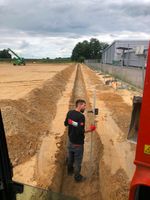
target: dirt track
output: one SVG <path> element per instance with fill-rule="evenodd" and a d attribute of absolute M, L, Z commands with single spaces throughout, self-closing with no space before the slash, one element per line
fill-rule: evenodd
<path fill-rule="evenodd" d="M 53 191 L 76 197 L 81 200 L 83 199 L 88 200 L 127 200 L 128 194 L 129 182 L 134 171 L 134 167 L 133 163 L 135 150 L 135 145 L 128 143 L 126 139 L 130 119 L 132 98 L 134 92 L 126 90 L 117 91 L 110 87 L 103 84 L 103 76 L 95 73 L 84 65 L 76 66 L 72 64 L 68 65 L 39 65 L 15 68 L 4 65 L 0 66 L 0 87 L 2 92 L 0 98 L 0 106 L 2 110 L 11 160 L 14 166 L 14 179 L 21 182 L 45 188 L 49 188 Z M 100 114 L 96 117 L 97 125 L 97 130 L 92 136 L 93 145 L 92 150 L 92 157 L 90 157 L 91 134 L 86 134 L 84 158 L 82 169 L 82 174 L 88 177 L 84 183 L 75 184 L 73 177 L 67 177 L 65 164 L 67 140 L 67 133 L 63 123 L 65 115 L 69 108 L 73 108 L 76 98 L 84 98 L 87 102 L 87 110 L 91 110 L 93 101 L 93 91 L 96 91 L 96 105 L 100 110 Z M 87 127 L 93 122 L 93 114 L 86 113 Z"/>

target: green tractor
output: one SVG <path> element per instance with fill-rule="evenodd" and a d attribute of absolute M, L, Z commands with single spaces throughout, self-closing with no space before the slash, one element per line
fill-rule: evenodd
<path fill-rule="evenodd" d="M 9 48 L 6 50 L 10 51 L 14 56 L 15 54 L 15 56 L 12 61 L 13 65 L 26 65 L 24 58 L 20 57 L 13 51 Z"/>

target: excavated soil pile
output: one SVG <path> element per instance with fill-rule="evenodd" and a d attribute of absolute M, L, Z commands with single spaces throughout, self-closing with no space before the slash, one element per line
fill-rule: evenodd
<path fill-rule="evenodd" d="M 95 87 L 97 91 L 97 97 L 100 101 L 104 101 L 106 106 L 107 107 L 108 107 L 112 114 L 113 119 L 115 120 L 117 124 L 124 133 L 126 134 L 128 131 L 129 126 L 130 122 L 132 107 L 124 102 L 122 96 L 116 93 L 118 92 L 109 86 L 104 85 L 102 81 L 96 76 L 95 72 L 91 71 L 90 69 L 86 68 L 86 71 L 89 78 L 92 84 L 96 86 Z"/>
<path fill-rule="evenodd" d="M 14 166 L 26 161 L 30 158 L 36 153 L 40 146 L 43 137 L 50 134 L 51 123 L 56 113 L 56 108 L 57 102 L 61 96 L 70 77 L 75 67 L 72 65 L 61 71 L 56 74 L 52 79 L 45 81 L 43 85 L 39 88 L 33 89 L 30 93 L 25 96 L 25 98 L 21 98 L 17 100 L 0 100 L 0 107 L 2 111 L 4 122 L 4 124 L 7 136 L 8 147 L 11 160 Z"/>
<path fill-rule="evenodd" d="M 133 165 L 135 150 L 135 145 L 131 144 L 126 140 L 128 132 L 131 116 L 132 107 L 129 104 L 125 103 L 121 95 L 120 96 L 120 91 L 115 90 L 109 86 L 104 85 L 99 76 L 94 72 L 86 67 L 84 67 L 84 74 L 86 78 L 86 84 L 89 93 L 89 97 L 92 95 L 90 91 L 94 88 L 96 89 L 97 99 L 97 104 L 100 110 L 100 114 L 97 118 L 98 122 L 98 133 L 100 138 L 103 145 L 103 151 L 101 151 L 100 166 L 99 165 L 100 172 L 99 170 L 100 176 L 100 188 L 102 195 L 102 199 L 109 200 L 127 200 L 128 198 L 129 187 L 130 181 L 133 175 L 134 169 L 134 165 Z"/>
<path fill-rule="evenodd" d="M 106 106 L 111 110 L 112 117 L 115 121 L 120 129 L 121 129 L 124 134 L 123 136 L 122 134 L 122 138 L 126 139 L 127 138 L 127 134 L 125 133 L 128 133 L 130 121 L 132 109 L 133 108 L 125 103 L 120 95 L 109 92 L 101 92 L 98 94 L 98 98 L 102 101 L 104 101 Z"/>

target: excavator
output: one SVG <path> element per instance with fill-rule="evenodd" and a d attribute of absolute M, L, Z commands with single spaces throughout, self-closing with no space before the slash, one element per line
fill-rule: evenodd
<path fill-rule="evenodd" d="M 134 164 L 136 165 L 136 169 L 133 177 L 131 183 L 129 195 L 129 200 L 149 200 L 150 198 L 150 104 L 149 106 L 150 98 L 150 45 L 149 43 L 149 48 L 147 60 L 147 64 L 146 71 L 144 87 L 143 92 L 143 96 L 142 98 L 137 96 L 133 98 L 133 108 L 130 127 L 129 129 L 128 138 L 131 142 L 137 143 L 136 148 L 136 152 Z"/>
<path fill-rule="evenodd" d="M 17 55 L 14 51 L 9 48 L 8 47 L 7 51 L 12 53 L 15 57 L 14 56 L 12 63 L 13 61 L 13 65 L 26 65 L 24 58 L 21 57 Z"/>

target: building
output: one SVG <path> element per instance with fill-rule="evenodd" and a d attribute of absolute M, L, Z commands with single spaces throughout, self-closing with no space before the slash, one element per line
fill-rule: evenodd
<path fill-rule="evenodd" d="M 117 40 L 115 41 L 103 51 L 102 56 L 102 63 L 107 64 L 123 66 L 127 66 L 140 67 L 145 66 L 145 64 L 147 52 L 149 41 L 147 40 Z"/>

